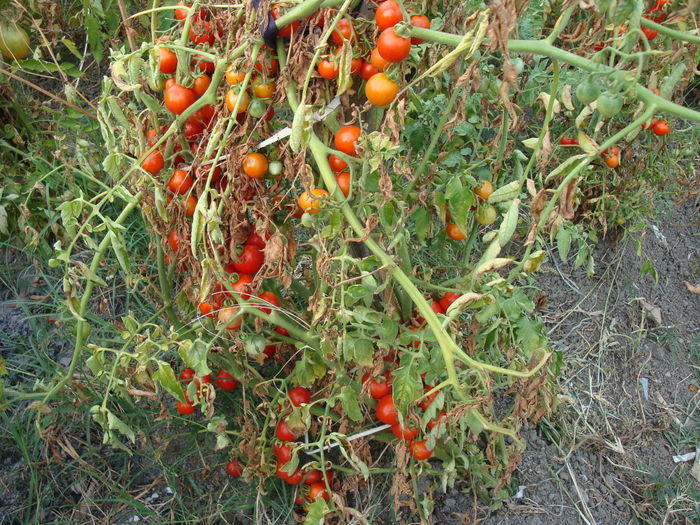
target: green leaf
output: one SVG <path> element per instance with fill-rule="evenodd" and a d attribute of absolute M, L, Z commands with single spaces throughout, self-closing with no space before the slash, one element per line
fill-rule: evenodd
<path fill-rule="evenodd" d="M 422 391 L 422 383 L 416 365 L 416 361 L 412 355 L 403 359 L 400 367 L 394 371 L 393 395 L 394 403 L 401 414 L 406 414 L 410 403 L 411 403 L 421 395 Z"/>
<path fill-rule="evenodd" d="M 113 250 L 122 269 L 127 274 L 130 266 L 128 253 L 121 234 L 118 232 L 108 223 L 109 235 Z"/>
<path fill-rule="evenodd" d="M 324 515 L 327 509 L 327 504 L 324 498 L 318 498 L 308 506 L 308 510 L 304 521 L 304 525 L 322 525 L 324 519 Z"/>
<path fill-rule="evenodd" d="M 414 211 L 412 215 L 413 221 L 415 226 L 416 234 L 418 238 L 421 242 L 425 241 L 429 232 L 430 222 L 429 214 L 426 209 L 422 207 L 417 207 Z"/>
<path fill-rule="evenodd" d="M 100 25 L 96 18 L 89 12 L 85 18 L 85 27 L 88 39 L 88 42 L 91 52 L 98 63 L 102 61 L 105 37 L 100 30 Z"/>
<path fill-rule="evenodd" d="M 511 204 L 502 221 L 498 233 L 498 242 L 503 247 L 509 242 L 517 226 L 518 216 L 519 199 L 514 199 Z"/>
<path fill-rule="evenodd" d="M 83 59 L 83 55 L 79 51 L 76 46 L 72 41 L 67 38 L 65 38 L 61 39 L 61 41 L 66 47 L 78 60 L 82 60 Z"/>
<path fill-rule="evenodd" d="M 183 389 L 178 381 L 172 368 L 167 362 L 156 360 L 156 363 L 158 367 L 157 371 L 153 373 L 152 378 L 164 388 L 172 395 L 182 402 L 185 402 Z"/>
<path fill-rule="evenodd" d="M 199 376 L 203 376 L 212 373 L 207 364 L 208 350 L 206 343 L 200 339 L 197 339 L 191 342 L 186 340 L 179 348 L 178 352 L 187 367 L 194 369 L 196 374 Z"/>
<path fill-rule="evenodd" d="M 571 245 L 571 234 L 569 230 L 565 228 L 561 228 L 558 232 L 556 236 L 558 253 L 562 262 L 566 262 L 567 260 Z"/>
<path fill-rule="evenodd" d="M 363 416 L 359 406 L 358 397 L 357 393 L 354 387 L 350 385 L 342 386 L 340 397 L 341 402 L 345 411 L 350 419 L 354 421 L 362 421 Z"/>

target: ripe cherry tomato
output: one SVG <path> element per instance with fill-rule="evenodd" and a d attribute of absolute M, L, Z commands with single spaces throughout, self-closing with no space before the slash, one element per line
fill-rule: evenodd
<path fill-rule="evenodd" d="M 206 127 L 207 127 L 214 115 L 215 111 L 214 106 L 210 104 L 204 106 L 192 114 L 188 119 L 188 121 L 193 122 L 197 122 Z"/>
<path fill-rule="evenodd" d="M 237 114 L 240 114 L 246 111 L 250 103 L 250 97 L 246 90 L 241 94 L 237 93 L 235 89 L 229 89 L 226 95 L 225 99 L 226 105 L 229 110 L 233 112 L 240 97 L 240 102 L 238 107 Z"/>
<path fill-rule="evenodd" d="M 418 429 L 414 428 L 405 428 L 398 422 L 391 426 L 391 431 L 397 438 L 409 441 L 413 440 L 418 434 Z"/>
<path fill-rule="evenodd" d="M 284 418 L 278 424 L 276 428 L 276 437 L 282 441 L 291 442 L 295 440 L 295 436 L 289 429 Z"/>
<path fill-rule="evenodd" d="M 442 422 L 442 421 L 446 416 L 446 412 L 443 408 L 438 414 L 435 419 L 428 422 L 426 426 L 430 430 L 431 430 L 436 426 Z"/>
<path fill-rule="evenodd" d="M 665 120 L 660 120 L 653 125 L 652 130 L 655 135 L 659 136 L 663 136 L 667 134 L 671 131 L 671 128 Z"/>
<path fill-rule="evenodd" d="M 163 156 L 159 150 L 155 150 L 150 154 L 142 161 L 141 166 L 142 168 L 153 175 L 159 174 L 164 165 L 164 160 Z"/>
<path fill-rule="evenodd" d="M 648 41 L 652 41 L 653 40 L 658 36 L 658 32 L 652 29 L 646 28 L 647 27 L 642 27 L 641 29 Z"/>
<path fill-rule="evenodd" d="M 276 294 L 272 293 L 274 292 L 265 291 L 258 296 L 259 302 L 265 305 L 269 304 L 274 306 L 278 308 L 280 305 L 280 301 Z M 272 308 L 265 306 L 260 306 L 257 308 L 267 314 L 271 314 Z"/>
<path fill-rule="evenodd" d="M 322 78 L 327 79 L 333 79 L 339 77 L 339 67 L 337 63 L 331 60 L 320 60 L 317 65 L 317 69 L 318 73 Z"/>
<path fill-rule="evenodd" d="M 257 233 L 253 228 L 249 234 L 244 244 L 250 244 L 256 246 L 262 250 L 266 247 L 266 243 L 262 236 Z"/>
<path fill-rule="evenodd" d="M 262 266 L 264 262 L 264 254 L 257 246 L 245 244 L 238 259 L 230 262 L 234 272 L 252 275 L 256 273 Z"/>
<path fill-rule="evenodd" d="M 236 461 L 232 461 L 227 462 L 226 469 L 227 473 L 232 477 L 237 477 L 241 475 L 242 473 L 242 466 Z"/>
<path fill-rule="evenodd" d="M 430 29 L 430 20 L 427 16 L 423 15 L 414 15 L 410 17 L 410 22 L 412 26 L 426 29 Z M 411 44 L 416 45 L 421 44 L 424 40 L 416 37 L 411 37 Z"/>
<path fill-rule="evenodd" d="M 395 32 L 393 28 L 388 28 L 379 35 L 377 42 L 377 48 L 382 58 L 389 62 L 399 62 L 406 58 L 409 55 L 411 46 L 411 39 L 399 37 Z"/>
<path fill-rule="evenodd" d="M 337 24 L 331 36 L 333 40 L 336 45 L 341 46 L 345 40 L 352 41 L 355 39 L 354 28 L 352 23 L 346 18 L 342 18 Z"/>
<path fill-rule="evenodd" d="M 174 193 L 182 195 L 186 194 L 189 191 L 193 184 L 193 179 L 189 173 L 179 169 L 174 171 L 174 172 L 167 184 L 168 189 Z"/>
<path fill-rule="evenodd" d="M 569 136 L 563 135 L 560 140 L 560 144 L 565 146 L 574 145 L 578 145 L 579 143 L 577 139 L 568 137 Z"/>
<path fill-rule="evenodd" d="M 457 225 L 453 223 L 449 223 L 446 227 L 446 232 L 448 236 L 453 240 L 458 241 L 463 240 L 466 236 L 464 232 L 461 231 Z"/>
<path fill-rule="evenodd" d="M 487 199 L 493 192 L 494 190 L 493 186 L 491 182 L 487 180 L 481 180 L 481 186 L 475 189 L 474 192 L 475 194 L 483 199 Z"/>
<path fill-rule="evenodd" d="M 177 58 L 175 53 L 163 47 L 158 48 L 159 56 L 159 68 L 161 73 L 166 74 L 174 74 L 176 70 L 177 66 Z"/>
<path fill-rule="evenodd" d="M 339 129 L 334 138 L 334 142 L 336 149 L 351 156 L 357 156 L 356 143 L 361 133 L 361 131 L 359 127 L 352 125 L 346 126 Z"/>
<path fill-rule="evenodd" d="M 179 236 L 175 230 L 173 230 L 169 232 L 168 237 L 168 243 L 171 249 L 175 252 L 177 252 L 179 248 Z"/>
<path fill-rule="evenodd" d="M 441 306 L 439 302 L 431 298 L 427 298 L 432 310 L 437 314 L 444 314 L 444 311 Z M 426 320 L 421 316 L 417 314 L 416 314 L 416 320 L 421 324 Z"/>
<path fill-rule="evenodd" d="M 425 412 L 432 403 L 436 397 L 438 392 L 436 391 L 429 395 L 426 399 L 422 400 L 419 404 L 420 408 Z M 429 385 L 424 385 L 424 390 L 426 393 L 433 389 L 433 387 Z"/>
<path fill-rule="evenodd" d="M 276 83 L 273 81 L 264 82 L 260 79 L 256 79 L 253 83 L 253 89 L 255 96 L 261 99 L 269 99 L 273 97 L 276 87 Z"/>
<path fill-rule="evenodd" d="M 176 408 L 178 412 L 182 415 L 190 415 L 194 413 L 196 409 L 196 407 L 191 403 L 185 403 L 178 401 L 176 404 Z"/>
<path fill-rule="evenodd" d="M 243 81 L 246 75 L 245 72 L 239 71 L 234 69 L 234 65 L 232 63 L 228 68 L 225 74 L 226 82 L 230 85 L 234 86 Z"/>
<path fill-rule="evenodd" d="M 250 153 L 245 158 L 243 162 L 243 170 L 250 178 L 261 178 L 265 176 L 268 168 L 268 161 L 266 157 L 259 153 Z"/>
<path fill-rule="evenodd" d="M 409 444 L 409 448 L 413 457 L 417 460 L 423 460 L 427 459 L 433 455 L 433 451 L 428 449 L 426 445 L 426 439 L 421 441 L 413 441 Z"/>
<path fill-rule="evenodd" d="M 289 391 L 288 395 L 292 403 L 295 407 L 299 407 L 305 404 L 309 404 L 311 401 L 311 394 L 307 388 L 301 387 L 296 387 Z"/>
<path fill-rule="evenodd" d="M 462 295 L 454 292 L 446 292 L 440 300 L 439 302 L 444 312 L 447 312 L 448 308 Z"/>
<path fill-rule="evenodd" d="M 373 76 L 380 72 L 373 66 L 371 62 L 363 61 L 360 70 L 361 77 L 366 81 L 367 81 Z"/>
<path fill-rule="evenodd" d="M 347 172 L 336 173 L 335 178 L 337 183 L 345 197 L 349 196 L 350 188 L 350 174 Z"/>
<path fill-rule="evenodd" d="M 605 162 L 607 166 L 613 169 L 617 167 L 619 164 L 619 157 L 616 155 L 611 155 L 605 159 Z"/>
<path fill-rule="evenodd" d="M 299 27 L 301 23 L 300 19 L 295 21 L 288 25 L 278 31 L 278 35 L 282 37 L 287 37 L 291 36 L 292 31 L 296 31 Z M 270 13 L 273 19 L 276 20 L 281 17 L 284 13 L 281 12 L 282 4 L 274 4 L 270 10 Z"/>
<path fill-rule="evenodd" d="M 201 302 L 200 304 L 199 302 L 198 308 L 201 314 L 207 317 L 211 318 L 215 318 L 214 307 L 214 306 L 210 304 L 205 302 Z"/>
<path fill-rule="evenodd" d="M 403 16 L 399 4 L 393 0 L 386 0 L 378 6 L 375 12 L 375 21 L 379 30 L 382 31 L 395 25 L 403 20 Z"/>
<path fill-rule="evenodd" d="M 343 172 L 347 167 L 347 162 L 340 158 L 334 155 L 329 155 L 328 160 L 329 164 L 333 171 L 338 172 Z"/>
<path fill-rule="evenodd" d="M 249 291 L 250 285 L 253 281 L 252 276 L 248 274 L 240 272 L 236 272 L 240 275 L 238 279 L 232 286 L 232 292 L 238 294 L 245 299 L 249 299 L 250 295 Z M 234 268 L 233 271 L 237 271 Z"/>
<path fill-rule="evenodd" d="M 210 21 L 204 20 L 199 21 L 193 21 L 189 32 L 190 40 L 195 44 L 207 44 L 212 45 L 214 42 L 217 35 L 215 33 L 215 29 Z M 216 31 L 218 34 L 221 31 Z"/>
<path fill-rule="evenodd" d="M 201 97 L 206 91 L 209 87 L 211 83 L 211 77 L 206 74 L 197 77 L 194 81 L 192 89 L 197 97 Z"/>
<path fill-rule="evenodd" d="M 398 422 L 398 412 L 393 401 L 393 396 L 390 394 L 381 398 L 378 402 L 376 408 L 376 417 L 382 422 L 386 424 L 392 425 Z"/>
<path fill-rule="evenodd" d="M 390 381 L 391 377 L 389 371 L 386 371 L 381 378 L 370 378 L 368 373 L 364 374 L 362 378 L 363 385 L 369 381 L 368 385 L 370 396 L 374 399 L 380 399 L 392 393 L 392 386 Z"/>
<path fill-rule="evenodd" d="M 216 376 L 215 385 L 223 390 L 228 391 L 232 391 L 237 387 L 238 383 L 234 376 L 225 370 L 221 369 Z"/>
<path fill-rule="evenodd" d="M 304 483 L 308 485 L 315 483 L 322 482 L 323 478 L 323 475 L 321 471 L 317 469 L 313 469 L 307 473 L 304 479 Z"/>
<path fill-rule="evenodd" d="M 185 216 L 189 217 L 193 216 L 195 212 L 197 203 L 197 199 L 194 196 L 190 195 L 184 200 L 185 208 Z"/>
<path fill-rule="evenodd" d="M 287 462 L 291 459 L 292 455 L 292 451 L 290 446 L 285 444 L 277 444 L 273 446 L 273 452 L 277 458 L 279 462 L 283 463 L 283 464 Z"/>
<path fill-rule="evenodd" d="M 371 64 L 377 72 L 383 72 L 391 63 L 383 57 L 380 53 L 378 48 L 376 46 L 371 53 L 370 60 Z"/>
<path fill-rule="evenodd" d="M 295 485 L 301 482 L 303 478 L 303 473 L 301 468 L 297 468 L 292 474 L 288 474 L 288 473 L 282 470 L 286 463 L 287 462 L 277 462 L 277 470 L 276 472 L 278 476 L 289 484 Z"/>
<path fill-rule="evenodd" d="M 329 194 L 325 189 L 315 188 L 308 192 L 304 191 L 300 196 L 298 200 L 299 205 L 302 210 L 311 214 L 318 213 L 321 209 L 324 199 L 321 197 Z"/>
<path fill-rule="evenodd" d="M 191 142 L 199 139 L 202 135 L 204 128 L 202 124 L 198 122 L 188 119 L 185 124 L 183 134 L 186 140 Z"/>
<path fill-rule="evenodd" d="M 329 496 L 327 492 L 325 483 L 321 482 L 318 482 L 310 484 L 309 489 L 309 498 L 312 502 L 319 498 L 322 498 L 328 502 Z"/>
<path fill-rule="evenodd" d="M 182 114 L 196 99 L 196 95 L 192 90 L 175 83 L 165 91 L 164 100 L 165 105 L 168 109 L 170 111 L 175 114 Z"/>
<path fill-rule="evenodd" d="M 289 332 L 284 328 L 280 326 L 276 326 L 274 331 L 281 335 L 287 337 L 289 337 Z"/>
<path fill-rule="evenodd" d="M 398 94 L 398 85 L 394 82 L 384 73 L 377 73 L 368 80 L 365 86 L 365 94 L 367 98 L 373 105 L 381 107 L 391 104 Z"/>

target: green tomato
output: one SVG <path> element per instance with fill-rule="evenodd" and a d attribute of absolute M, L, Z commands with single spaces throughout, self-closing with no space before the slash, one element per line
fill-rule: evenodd
<path fill-rule="evenodd" d="M 577 98 L 581 103 L 586 105 L 591 103 L 598 99 L 600 92 L 600 88 L 597 83 L 596 83 L 589 78 L 578 86 L 575 93 Z"/>
<path fill-rule="evenodd" d="M 282 174 L 284 169 L 284 167 L 283 163 L 277 160 L 270 162 L 268 166 L 268 173 L 273 176 L 278 176 Z"/>
<path fill-rule="evenodd" d="M 613 94 L 608 92 L 601 95 L 598 99 L 597 108 L 603 119 L 607 120 L 620 112 L 623 104 L 622 98 L 618 95 Z"/>
<path fill-rule="evenodd" d="M 29 55 L 30 49 L 30 39 L 26 32 L 20 26 L 13 22 L 0 24 L 0 53 L 5 59 L 14 60 L 23 59 Z"/>
<path fill-rule="evenodd" d="M 267 110 L 267 105 L 263 101 L 259 99 L 254 99 L 251 103 L 248 109 L 248 113 L 255 118 L 260 118 L 264 115 Z"/>
<path fill-rule="evenodd" d="M 487 204 L 487 205 L 478 207 L 476 214 L 476 219 L 478 223 L 485 226 L 493 223 L 497 218 L 497 213 L 496 209 L 492 206 Z"/>

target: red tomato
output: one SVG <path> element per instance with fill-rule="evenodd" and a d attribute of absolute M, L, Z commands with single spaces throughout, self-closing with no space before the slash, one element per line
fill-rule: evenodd
<path fill-rule="evenodd" d="M 426 439 L 421 441 L 413 441 L 409 444 L 409 448 L 413 457 L 417 460 L 423 460 L 427 459 L 432 456 L 433 451 L 428 449 L 426 445 Z"/>
<path fill-rule="evenodd" d="M 190 39 L 194 44 L 208 44 L 210 45 L 214 43 L 216 36 L 213 30 L 211 22 L 205 20 L 201 21 L 192 22 L 189 33 Z"/>
<path fill-rule="evenodd" d="M 350 174 L 347 172 L 336 173 L 335 178 L 338 185 L 345 197 L 349 196 L 351 182 L 350 178 Z"/>
<path fill-rule="evenodd" d="M 291 475 L 281 469 L 286 465 L 286 462 L 277 462 L 277 470 L 276 472 L 278 476 L 289 484 L 297 484 L 301 482 L 303 478 L 303 473 L 301 468 L 297 468 Z"/>
<path fill-rule="evenodd" d="M 642 27 L 641 29 L 648 41 L 652 41 L 653 40 L 658 36 L 658 32 L 652 29 L 646 28 L 647 27 Z"/>
<path fill-rule="evenodd" d="M 259 302 L 265 305 L 269 304 L 275 307 L 280 307 L 280 301 L 276 294 L 272 293 L 274 292 L 265 291 L 258 296 Z M 265 306 L 258 306 L 258 309 L 262 311 L 267 314 L 271 314 L 272 308 Z"/>
<path fill-rule="evenodd" d="M 379 72 L 375 66 L 370 62 L 362 62 L 360 73 L 362 78 L 367 81 L 373 76 Z"/>
<path fill-rule="evenodd" d="M 193 91 L 178 84 L 173 84 L 170 88 L 166 90 L 164 97 L 165 106 L 174 114 L 182 114 L 196 99 L 196 95 Z"/>
<path fill-rule="evenodd" d="M 321 471 L 317 469 L 313 469 L 307 473 L 304 479 L 304 483 L 308 485 L 315 483 L 321 482 L 323 479 L 323 475 Z"/>
<path fill-rule="evenodd" d="M 301 20 L 296 20 L 290 24 L 279 30 L 278 35 L 282 37 L 287 37 L 291 36 L 292 31 L 296 31 L 299 27 L 301 23 Z M 270 15 L 271 13 L 273 19 L 276 20 L 281 17 L 284 13 L 281 12 L 281 4 L 274 4 L 270 10 Z"/>
<path fill-rule="evenodd" d="M 447 236 L 456 241 L 460 241 L 466 238 L 466 234 L 454 223 L 448 223 L 446 226 L 446 230 Z"/>
<path fill-rule="evenodd" d="M 329 164 L 333 171 L 338 172 L 343 172 L 347 167 L 347 162 L 340 158 L 334 155 L 329 155 L 328 160 Z"/>
<path fill-rule="evenodd" d="M 195 80 L 193 84 L 193 88 L 192 88 L 195 93 L 197 97 L 201 97 L 206 91 L 209 87 L 211 83 L 211 77 L 206 74 L 198 76 Z"/>
<path fill-rule="evenodd" d="M 275 332 L 279 333 L 279 334 L 287 337 L 289 336 L 289 332 L 284 328 L 280 326 L 276 326 L 275 328 Z"/>
<path fill-rule="evenodd" d="M 188 119 L 188 121 L 197 122 L 206 127 L 214 116 L 215 110 L 214 106 L 210 104 L 204 106 L 192 114 Z"/>
<path fill-rule="evenodd" d="M 339 67 L 337 63 L 333 61 L 329 60 L 320 60 L 317 65 L 317 69 L 318 73 L 322 78 L 327 79 L 333 79 L 339 77 Z"/>
<path fill-rule="evenodd" d="M 176 19 L 182 21 L 183 23 L 187 16 L 189 10 L 187 9 L 175 9 L 175 15 Z M 181 1 L 176 5 L 181 6 L 192 7 L 182 2 L 184 1 Z"/>
<path fill-rule="evenodd" d="M 185 403 L 178 401 L 176 404 L 176 408 L 178 412 L 182 415 L 190 415 L 194 413 L 196 409 L 196 408 L 193 404 L 189 403 Z"/>
<path fill-rule="evenodd" d="M 245 244 L 249 244 L 255 246 L 256 246 L 262 250 L 266 247 L 266 243 L 264 239 L 257 233 L 253 228 L 250 233 L 245 242 Z"/>
<path fill-rule="evenodd" d="M 174 172 L 167 184 L 168 189 L 174 193 L 184 195 L 189 191 L 193 184 L 193 178 L 188 173 L 183 170 L 178 170 L 173 171 Z"/>
<path fill-rule="evenodd" d="M 292 456 L 292 451 L 290 446 L 285 444 L 277 444 L 273 446 L 273 452 L 277 458 L 279 462 L 284 463 L 288 462 Z"/>
<path fill-rule="evenodd" d="M 671 131 L 671 128 L 665 120 L 660 120 L 653 125 L 652 130 L 655 135 L 659 136 L 663 136 L 667 134 Z"/>
<path fill-rule="evenodd" d="M 613 169 L 617 167 L 619 164 L 619 157 L 616 155 L 611 155 L 605 159 L 605 162 L 607 166 Z"/>
<path fill-rule="evenodd" d="M 237 477 L 241 475 L 242 473 L 242 466 L 236 461 L 232 461 L 227 462 L 226 469 L 227 473 L 232 477 Z"/>
<path fill-rule="evenodd" d="M 444 314 L 444 311 L 442 307 L 439 302 L 431 298 L 428 298 L 428 302 L 429 302 L 432 310 L 437 314 Z M 421 324 L 426 320 L 421 316 L 417 314 L 416 314 L 416 320 Z"/>
<path fill-rule="evenodd" d="M 377 49 L 382 58 L 383 58 L 389 62 L 399 62 L 406 58 L 409 54 L 411 46 L 411 39 L 399 37 L 394 31 L 393 28 L 388 28 L 379 35 L 377 42 Z"/>
<path fill-rule="evenodd" d="M 360 128 L 351 124 L 350 126 L 345 126 L 338 130 L 334 138 L 334 143 L 337 150 L 352 156 L 357 156 L 356 143 L 361 133 Z"/>
<path fill-rule="evenodd" d="M 177 66 L 177 58 L 175 53 L 163 47 L 158 48 L 159 56 L 159 68 L 161 73 L 166 74 L 174 74 L 176 70 Z"/>
<path fill-rule="evenodd" d="M 378 402 L 376 408 L 376 415 L 379 420 L 386 424 L 392 425 L 398 422 L 398 412 L 393 401 L 393 397 L 389 394 L 381 398 Z"/>
<path fill-rule="evenodd" d="M 197 200 L 194 196 L 191 195 L 186 198 L 184 202 L 185 206 L 185 216 L 189 217 L 193 216 L 196 210 Z"/>
<path fill-rule="evenodd" d="M 398 422 L 391 426 L 391 431 L 397 438 L 409 441 L 413 440 L 418 434 L 418 429 L 414 428 L 405 429 L 402 425 Z"/>
<path fill-rule="evenodd" d="M 454 292 L 446 292 L 440 300 L 439 303 L 444 312 L 447 312 L 449 306 L 457 300 L 462 295 Z"/>
<path fill-rule="evenodd" d="M 432 403 L 437 395 L 438 391 L 435 391 L 426 398 L 419 403 L 420 408 L 425 412 Z M 433 387 L 429 385 L 424 385 L 424 391 L 426 392 L 431 391 Z"/>
<path fill-rule="evenodd" d="M 202 135 L 204 129 L 201 123 L 192 121 L 188 119 L 185 124 L 184 131 L 183 133 L 187 141 L 194 141 L 199 139 Z"/>
<path fill-rule="evenodd" d="M 345 40 L 352 41 L 355 39 L 354 28 L 352 23 L 346 18 L 342 18 L 337 24 L 331 36 L 333 40 L 336 45 L 341 46 Z"/>
<path fill-rule="evenodd" d="M 441 410 L 436 417 L 436 419 L 429 421 L 426 425 L 429 430 L 431 430 L 436 426 L 442 422 L 442 420 L 446 417 L 446 413 L 445 410 Z"/>
<path fill-rule="evenodd" d="M 164 160 L 163 156 L 160 151 L 156 149 L 143 160 L 140 166 L 146 171 L 153 175 L 159 174 L 164 165 Z"/>
<path fill-rule="evenodd" d="M 168 243 L 171 249 L 175 252 L 177 252 L 179 248 L 179 237 L 176 231 L 172 230 L 168 235 Z"/>
<path fill-rule="evenodd" d="M 309 489 L 309 498 L 312 502 L 319 498 L 322 498 L 328 502 L 329 496 L 327 492 L 325 483 L 320 482 L 310 484 Z"/>
<path fill-rule="evenodd" d="M 238 383 L 234 376 L 225 370 L 221 369 L 216 376 L 215 385 L 225 391 L 232 391 L 237 387 Z"/>
<path fill-rule="evenodd" d="M 257 246 L 245 244 L 238 261 L 231 261 L 231 265 L 234 271 L 240 273 L 249 274 L 251 275 L 256 273 L 262 266 L 264 262 L 264 254 Z"/>
<path fill-rule="evenodd" d="M 383 57 L 376 46 L 371 53 L 370 61 L 372 65 L 377 72 L 383 72 L 391 63 Z"/>
<path fill-rule="evenodd" d="M 393 0 L 387 0 L 378 5 L 375 14 L 375 21 L 378 28 L 381 32 L 382 31 L 393 26 L 404 19 L 399 4 Z"/>
<path fill-rule="evenodd" d="M 203 303 L 199 303 L 198 308 L 201 314 L 208 317 L 213 318 L 215 317 L 214 310 L 214 306 L 208 303 L 202 302 Z"/>
<path fill-rule="evenodd" d="M 197 68 L 202 72 L 210 74 L 214 74 L 213 73 L 215 69 L 214 63 L 200 58 L 195 55 L 195 58 L 192 59 L 190 66 L 192 71 L 193 71 Z"/>
<path fill-rule="evenodd" d="M 296 387 L 290 390 L 288 394 L 292 404 L 296 407 L 311 403 L 311 394 L 307 388 L 301 387 Z"/>
<path fill-rule="evenodd" d="M 253 281 L 252 276 L 241 272 L 236 272 L 240 275 L 238 279 L 232 286 L 232 292 L 241 295 L 244 299 L 248 299 L 251 296 L 248 292 L 249 286 Z"/>
<path fill-rule="evenodd" d="M 412 26 L 426 29 L 430 29 L 430 21 L 428 17 L 424 15 L 414 15 L 410 17 L 410 22 Z M 416 37 L 411 37 L 411 44 L 416 45 L 422 43 L 424 40 Z"/>
<path fill-rule="evenodd" d="M 383 374 L 383 377 L 369 379 L 369 373 L 364 374 L 362 378 L 363 385 L 369 381 L 368 389 L 371 397 L 375 399 L 380 399 L 392 393 L 392 387 L 390 381 L 391 378 L 389 370 Z"/>
<path fill-rule="evenodd" d="M 295 440 L 295 436 L 289 429 L 286 423 L 286 420 L 282 419 L 278 424 L 276 428 L 276 436 L 280 441 L 291 442 Z"/>

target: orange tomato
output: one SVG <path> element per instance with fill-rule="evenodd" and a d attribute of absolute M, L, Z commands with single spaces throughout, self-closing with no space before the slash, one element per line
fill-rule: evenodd
<path fill-rule="evenodd" d="M 311 214 L 318 213 L 321 209 L 323 201 L 323 197 L 329 193 L 325 190 L 320 188 L 315 188 L 308 192 L 304 191 L 300 196 L 298 200 L 299 205 L 302 210 Z"/>
<path fill-rule="evenodd" d="M 481 183 L 482 183 L 480 187 L 475 189 L 474 193 L 483 199 L 487 199 L 493 192 L 494 190 L 493 186 L 491 182 L 486 180 L 482 180 Z"/>
<path fill-rule="evenodd" d="M 454 240 L 457 241 L 463 240 L 466 236 L 465 233 L 460 230 L 457 225 L 453 223 L 449 223 L 446 227 L 446 232 L 449 237 Z"/>
<path fill-rule="evenodd" d="M 390 79 L 388 77 L 385 73 L 377 73 L 368 80 L 365 86 L 365 93 L 367 98 L 373 105 L 382 107 L 391 104 L 398 94 L 398 85 Z"/>
<path fill-rule="evenodd" d="M 240 98 L 240 101 L 237 113 L 238 114 L 245 112 L 250 104 L 250 97 L 246 91 L 241 94 L 237 93 L 235 89 L 229 89 L 226 95 L 225 100 L 227 108 L 231 111 L 234 110 L 239 98 Z"/>
<path fill-rule="evenodd" d="M 261 178 L 265 176 L 268 168 L 268 162 L 265 156 L 259 153 L 250 153 L 245 158 L 243 164 L 243 170 L 250 178 Z"/>
<path fill-rule="evenodd" d="M 350 190 L 350 186 L 351 180 L 349 172 L 341 172 L 334 175 L 337 183 L 345 197 L 348 197 Z"/>

